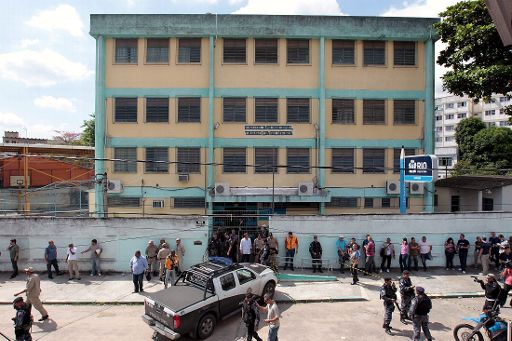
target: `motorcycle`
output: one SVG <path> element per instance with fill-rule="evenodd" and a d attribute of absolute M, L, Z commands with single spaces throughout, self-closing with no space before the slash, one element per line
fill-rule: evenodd
<path fill-rule="evenodd" d="M 481 330 L 483 330 L 491 341 L 507 341 L 508 325 L 506 321 L 499 317 L 499 310 L 495 308 L 489 311 L 485 311 L 477 318 L 465 318 L 463 320 L 475 322 L 476 326 L 464 323 L 457 325 L 454 329 L 453 333 L 455 341 L 483 341 L 484 337 Z"/>

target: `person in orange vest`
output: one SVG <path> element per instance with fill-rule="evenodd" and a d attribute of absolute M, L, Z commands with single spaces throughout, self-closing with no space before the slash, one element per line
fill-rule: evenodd
<path fill-rule="evenodd" d="M 288 235 L 285 241 L 286 254 L 284 270 L 288 269 L 288 265 L 290 265 L 292 271 L 294 271 L 294 263 L 293 265 L 295 253 L 298 251 L 298 240 L 296 236 L 291 232 L 288 232 Z"/>
<path fill-rule="evenodd" d="M 170 254 L 166 257 L 165 263 L 166 273 L 164 283 L 164 287 L 167 288 L 169 284 L 173 287 L 176 280 L 176 270 L 178 269 L 179 263 L 179 259 L 177 255 L 176 254 L 175 250 L 172 250 Z"/>

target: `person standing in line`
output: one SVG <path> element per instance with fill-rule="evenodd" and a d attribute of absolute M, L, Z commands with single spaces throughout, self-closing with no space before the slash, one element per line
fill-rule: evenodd
<path fill-rule="evenodd" d="M 453 238 L 449 237 L 444 244 L 445 253 L 446 261 L 446 270 L 453 270 L 453 261 L 456 251 L 456 246 L 455 246 Z"/>
<path fill-rule="evenodd" d="M 269 228 L 267 224 L 262 224 L 261 226 L 260 224 L 260 229 L 259 234 L 261 234 L 263 239 L 267 239 L 269 236 Z"/>
<path fill-rule="evenodd" d="M 227 241 L 227 257 L 231 259 L 233 263 L 237 263 L 238 261 L 238 253 L 237 251 L 239 247 L 238 238 L 234 229 L 232 229 L 232 233 L 228 236 Z"/>
<path fill-rule="evenodd" d="M 60 276 L 60 272 L 57 259 L 57 249 L 55 245 L 53 240 L 49 240 L 47 248 L 46 246 L 45 251 L 44 257 L 46 262 L 47 267 L 48 277 L 49 279 L 53 279 L 52 270 L 52 266 L 54 267 L 56 276 Z"/>
<path fill-rule="evenodd" d="M 361 247 L 361 254 L 363 262 L 365 265 L 365 270 L 366 268 L 366 246 L 369 242 L 370 237 L 371 238 L 370 234 L 367 234 L 362 242 Z"/>
<path fill-rule="evenodd" d="M 32 339 L 30 332 L 32 327 L 31 308 L 30 304 L 25 303 L 22 297 L 18 297 L 13 300 L 13 306 L 16 311 L 16 316 L 12 320 L 14 321 L 14 325 L 16 341 L 31 341 Z"/>
<path fill-rule="evenodd" d="M 399 259 L 400 271 L 403 272 L 403 271 L 408 269 L 408 259 L 409 253 L 408 255 L 409 250 L 408 241 L 407 243 L 407 238 L 403 238 L 402 242 L 400 246 L 400 254 Z"/>
<path fill-rule="evenodd" d="M 420 257 L 424 271 L 427 271 L 427 260 L 431 260 L 432 258 L 431 254 L 432 250 L 432 244 L 429 243 L 426 236 L 422 236 L 422 237 L 421 241 L 417 244 L 419 245 Z"/>
<path fill-rule="evenodd" d="M 164 287 L 167 288 L 169 284 L 173 287 L 176 280 L 176 271 L 178 267 L 179 263 L 179 259 L 174 250 L 171 250 L 171 252 L 167 257 L 165 261 L 166 275 L 165 273 Z"/>
<path fill-rule="evenodd" d="M 317 269 L 321 273 L 323 273 L 322 266 L 322 261 L 321 261 L 323 250 L 322 252 L 322 247 L 316 235 L 314 235 L 314 240 L 310 243 L 309 250 L 312 260 L 313 273 L 316 273 Z"/>
<path fill-rule="evenodd" d="M 242 307 L 242 320 L 245 324 L 247 329 L 247 341 L 251 341 L 253 337 L 258 341 L 262 341 L 257 332 L 257 328 L 259 324 L 260 317 L 259 315 L 259 311 L 256 305 L 257 304 L 254 296 L 249 289 L 244 299 Z"/>
<path fill-rule="evenodd" d="M 17 240 L 15 239 L 11 239 L 7 251 L 9 251 L 11 263 L 13 271 L 10 277 L 10 279 L 11 279 L 15 278 L 18 274 L 18 261 L 20 252 L 20 248 L 17 244 Z"/>
<path fill-rule="evenodd" d="M 268 292 L 264 296 L 264 301 L 267 305 L 264 307 L 258 305 L 258 309 L 263 312 L 267 312 L 267 318 L 263 321 L 269 324 L 269 328 L 267 341 L 278 341 L 278 332 L 280 324 L 280 313 L 278 307 L 276 303 L 272 298 L 272 297 Z"/>
<path fill-rule="evenodd" d="M 504 286 L 500 294 L 500 306 L 503 307 L 506 303 L 506 299 L 507 301 L 509 291 L 512 289 L 512 262 L 508 262 L 507 264 L 506 262 L 505 268 L 501 274 L 501 275 L 504 280 Z M 512 306 L 512 299 L 510 302 L 510 306 Z"/>
<path fill-rule="evenodd" d="M 24 269 L 27 277 L 26 289 L 13 295 L 18 296 L 26 292 L 27 301 L 26 299 L 27 304 L 31 304 L 34 308 L 40 312 L 42 316 L 38 321 L 43 321 L 48 319 L 48 313 L 43 306 L 41 301 L 39 297 L 41 292 L 40 283 L 40 279 L 38 275 L 34 273 L 34 269 L 31 267 Z"/>
<path fill-rule="evenodd" d="M 101 277 L 100 259 L 100 255 L 102 251 L 102 249 L 100 248 L 96 239 L 92 239 L 91 241 L 91 245 L 85 250 L 80 253 L 83 254 L 89 252 L 90 252 L 91 266 L 91 273 L 90 275 L 91 277 L 96 275 L 100 277 Z"/>
<path fill-rule="evenodd" d="M 369 275 L 375 271 L 375 260 L 374 262 L 375 254 L 375 244 L 371 236 L 368 236 L 368 241 L 365 247 L 366 260 L 365 267 L 366 272 L 365 275 Z"/>
<path fill-rule="evenodd" d="M 285 262 L 284 270 L 286 270 L 288 266 L 290 266 L 292 271 L 294 271 L 294 257 L 298 250 L 298 240 L 296 236 L 290 231 L 287 236 L 285 240 L 286 255 Z"/>
<path fill-rule="evenodd" d="M 494 261 L 495 266 L 495 270 L 499 268 L 499 256 L 500 242 L 500 238 L 496 236 L 496 232 L 491 232 L 491 235 L 489 239 L 489 243 L 490 243 L 492 247 L 491 252 L 491 260 Z"/>
<path fill-rule="evenodd" d="M 389 274 L 390 270 L 391 260 L 395 258 L 395 251 L 394 244 L 392 243 L 390 238 L 388 237 L 382 247 L 380 253 L 382 258 L 380 270 L 381 273 L 385 271 Z"/>
<path fill-rule="evenodd" d="M 351 266 L 350 268 L 352 276 L 352 281 L 351 285 L 355 285 L 359 282 L 358 273 L 358 267 L 359 261 L 361 257 L 361 253 L 359 249 L 359 247 L 355 242 L 352 247 L 352 250 L 350 254 L 350 258 Z"/>
<path fill-rule="evenodd" d="M 263 237 L 262 232 L 258 233 L 257 238 L 255 239 L 253 244 L 254 260 L 255 263 L 259 263 L 260 261 L 261 255 L 264 247 L 264 243 L 265 239 Z"/>
<path fill-rule="evenodd" d="M 166 273 L 165 262 L 167 257 L 170 253 L 170 250 L 167 243 L 163 243 L 162 248 L 158 251 L 157 258 L 159 262 L 159 279 L 164 282 L 164 277 Z"/>
<path fill-rule="evenodd" d="M 413 269 L 415 270 L 413 271 L 418 271 L 418 265 L 419 245 L 416 241 L 414 237 L 411 237 L 409 245 L 409 255 L 408 264 L 407 266 L 410 271 L 411 269 L 411 264 L 415 265 L 414 266 Z"/>
<path fill-rule="evenodd" d="M 216 232 L 215 232 L 210 239 L 209 243 L 208 244 L 208 256 L 211 257 L 219 257 L 221 256 L 221 252 L 220 250 L 221 246 L 220 245 L 220 241 Z"/>
<path fill-rule="evenodd" d="M 480 250 L 480 261 L 482 265 L 482 270 L 484 275 L 488 274 L 489 269 L 489 265 L 491 248 L 491 244 L 487 242 L 487 238 L 483 236 L 482 240 L 482 244 Z"/>
<path fill-rule="evenodd" d="M 338 257 L 338 260 L 340 264 L 340 273 L 344 273 L 344 262 L 348 260 L 349 258 L 347 247 L 347 243 L 344 240 L 344 236 L 340 235 L 338 239 L 336 241 L 336 245 Z"/>
<path fill-rule="evenodd" d="M 164 246 L 164 244 L 167 244 L 165 239 L 163 238 L 161 239 L 160 240 L 158 247 L 158 251 L 160 251 Z"/>
<path fill-rule="evenodd" d="M 133 293 L 143 292 L 143 282 L 144 274 L 148 267 L 147 260 L 141 255 L 141 251 L 137 250 L 134 255 L 130 261 L 130 267 L 132 275 L 132 279 L 134 284 L 134 289 Z"/>
<path fill-rule="evenodd" d="M 239 249 L 241 256 L 241 261 L 242 263 L 246 263 L 250 262 L 250 258 L 252 251 L 252 242 L 248 235 L 248 233 L 246 232 L 240 242 Z"/>
<path fill-rule="evenodd" d="M 386 277 L 383 284 L 380 289 L 380 297 L 383 301 L 384 309 L 385 309 L 384 316 L 383 328 L 387 334 L 392 335 L 392 330 L 391 332 L 392 327 L 390 325 L 392 318 L 392 314 L 395 309 L 395 305 L 397 297 L 396 293 L 397 289 L 395 285 L 392 281 L 390 277 Z"/>
<path fill-rule="evenodd" d="M 75 279 L 80 280 L 81 280 L 81 278 L 79 272 L 78 261 L 77 263 L 78 258 L 77 253 L 78 253 L 78 249 L 72 243 L 68 245 L 68 247 L 66 261 L 68 264 L 69 280 Z"/>
<path fill-rule="evenodd" d="M 413 300 L 409 311 L 409 315 L 413 323 L 413 331 L 414 329 L 413 340 L 415 341 L 419 341 L 421 336 L 421 331 L 422 329 L 427 341 L 432 341 L 432 337 L 428 326 L 429 320 L 428 314 L 432 308 L 432 304 L 430 298 L 426 295 L 423 287 L 416 287 L 416 292 L 417 296 Z"/>
<path fill-rule="evenodd" d="M 459 271 L 460 270 L 464 274 L 466 273 L 467 263 L 468 249 L 469 251 L 470 244 L 468 240 L 466 240 L 464 234 L 460 234 L 459 241 L 458 239 L 457 246 L 457 251 L 459 255 L 460 265 Z"/>
<path fill-rule="evenodd" d="M 402 275 L 399 281 L 399 289 L 401 298 L 400 307 L 400 320 L 403 324 L 407 324 L 405 320 L 408 318 L 408 313 L 411 306 L 411 302 L 415 296 L 414 287 L 411 280 L 409 271 L 405 270 Z"/>
<path fill-rule="evenodd" d="M 270 265 L 276 268 L 277 270 L 279 263 L 278 265 L 277 256 L 279 251 L 279 247 L 278 240 L 274 238 L 272 233 L 269 233 L 269 236 L 267 240 L 268 241 L 269 249 L 269 259 Z"/>
<path fill-rule="evenodd" d="M 176 249 L 175 251 L 178 258 L 178 262 L 176 270 L 176 274 L 179 275 L 180 275 L 183 268 L 182 268 L 184 260 L 185 252 L 185 248 L 182 243 L 180 237 L 176 238 Z"/>
<path fill-rule="evenodd" d="M 145 254 L 147 262 L 148 262 L 148 269 L 149 273 L 152 273 L 154 277 L 158 274 L 157 265 L 157 261 L 158 247 L 155 245 L 153 240 L 150 240 L 145 250 Z"/>
<path fill-rule="evenodd" d="M 474 254 L 474 262 L 473 264 L 475 269 L 479 269 L 478 268 L 481 263 L 481 253 L 480 253 L 482 246 L 483 242 L 481 237 L 479 236 L 477 236 L 474 245 L 475 245 Z"/>

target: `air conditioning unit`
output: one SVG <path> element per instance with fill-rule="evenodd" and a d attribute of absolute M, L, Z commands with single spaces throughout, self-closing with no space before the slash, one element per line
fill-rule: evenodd
<path fill-rule="evenodd" d="M 409 187 L 409 191 L 411 195 L 420 195 L 424 194 L 424 184 L 419 182 L 410 182 Z"/>
<path fill-rule="evenodd" d="M 301 196 L 309 196 L 313 195 L 313 192 L 314 186 L 312 182 L 309 182 L 305 183 L 299 183 L 298 188 L 298 195 Z"/>
<path fill-rule="evenodd" d="M 25 177 L 23 176 L 10 176 L 10 187 L 24 187 L 25 185 Z M 28 185 L 30 185 L 30 176 L 28 176 L 27 179 Z"/>
<path fill-rule="evenodd" d="M 386 193 L 389 194 L 400 194 L 400 182 L 398 181 L 387 181 L 386 184 Z"/>
<path fill-rule="evenodd" d="M 228 183 L 215 183 L 215 195 L 220 196 L 227 196 L 231 195 L 230 186 Z"/>
<path fill-rule="evenodd" d="M 107 187 L 107 192 L 110 193 L 121 193 L 123 190 L 123 186 L 121 181 L 119 180 L 108 180 Z"/>
<path fill-rule="evenodd" d="M 182 173 L 178 174 L 178 180 L 181 182 L 185 182 L 189 181 L 189 174 L 187 173 Z"/>

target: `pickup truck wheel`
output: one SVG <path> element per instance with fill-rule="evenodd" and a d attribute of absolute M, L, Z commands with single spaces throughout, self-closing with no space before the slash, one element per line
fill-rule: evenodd
<path fill-rule="evenodd" d="M 205 315 L 201 317 L 197 326 L 197 337 L 200 339 L 204 339 L 212 335 L 216 325 L 216 319 L 214 315 L 212 314 L 205 314 Z"/>
<path fill-rule="evenodd" d="M 270 294 L 273 299 L 273 297 L 275 292 L 275 288 L 276 286 L 274 282 L 270 281 L 266 283 L 263 290 L 262 297 L 266 294 Z"/>

